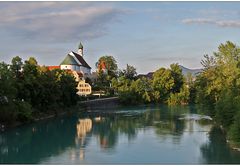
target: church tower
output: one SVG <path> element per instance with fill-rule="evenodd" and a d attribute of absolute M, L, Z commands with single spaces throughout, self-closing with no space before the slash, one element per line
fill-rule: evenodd
<path fill-rule="evenodd" d="M 83 46 L 81 42 L 80 43 L 78 47 L 78 54 L 82 56 L 83 56 Z"/>

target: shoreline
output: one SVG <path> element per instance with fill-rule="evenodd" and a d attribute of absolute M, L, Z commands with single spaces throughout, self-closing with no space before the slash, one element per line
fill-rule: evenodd
<path fill-rule="evenodd" d="M 226 131 L 221 124 L 220 126 L 219 126 L 221 130 L 225 133 L 226 141 L 227 145 L 231 148 L 230 149 L 235 151 L 240 152 L 240 146 L 236 145 L 233 141 L 227 138 Z"/>
<path fill-rule="evenodd" d="M 67 114 L 72 114 L 79 111 L 76 111 L 79 110 L 80 112 L 81 108 L 80 109 L 79 104 L 75 105 L 77 106 L 74 106 L 67 108 L 62 111 L 57 113 L 53 111 L 49 111 L 51 112 L 48 114 L 41 114 L 44 116 L 38 117 L 33 117 L 33 119 L 27 122 L 23 122 L 17 121 L 10 124 L 8 124 L 0 122 L 0 133 L 3 132 L 7 131 L 7 130 L 11 129 L 25 125 L 38 122 L 59 117 L 59 116 L 63 116 Z"/>
<path fill-rule="evenodd" d="M 109 97 L 107 98 L 103 98 L 90 100 L 82 101 L 78 101 L 76 105 L 60 110 L 59 112 L 53 111 L 48 111 L 48 113 L 46 114 L 40 112 L 33 115 L 33 119 L 29 121 L 23 122 L 17 121 L 7 124 L 9 123 L 6 123 L 0 122 L 0 132 L 4 132 L 10 129 L 24 125 L 25 125 L 37 122 L 54 118 L 68 114 L 72 114 L 79 111 L 80 112 L 84 110 L 85 108 L 86 110 L 89 108 L 94 108 L 94 104 L 95 105 L 100 103 L 102 106 L 110 106 L 109 103 L 113 103 L 111 102 L 114 101 L 118 100 L 118 97 Z M 116 104 L 115 102 L 114 104 Z"/>
<path fill-rule="evenodd" d="M 230 148 L 231 149 L 235 151 L 240 152 L 240 147 L 234 144 L 234 142 L 228 139 L 226 139 L 226 141 Z"/>

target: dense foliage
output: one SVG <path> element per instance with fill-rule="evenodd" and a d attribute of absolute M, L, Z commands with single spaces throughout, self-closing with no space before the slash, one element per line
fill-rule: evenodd
<path fill-rule="evenodd" d="M 124 69 L 120 77 L 112 79 L 112 86 L 117 94 L 118 94 L 121 101 L 126 104 L 152 103 L 167 103 L 171 105 L 183 104 L 187 104 L 189 99 L 189 94 L 187 85 L 182 73 L 181 69 L 178 64 L 172 64 L 169 69 L 161 68 L 155 72 L 152 79 L 144 77 L 136 78 L 136 69 L 128 64 L 126 69 Z"/>
<path fill-rule="evenodd" d="M 204 106 L 208 110 L 209 114 L 213 116 L 216 120 L 227 132 L 228 137 L 236 144 L 240 145 L 240 126 L 239 128 L 240 103 L 240 48 L 231 42 L 229 41 L 224 44 L 222 44 L 218 47 L 218 51 L 213 53 L 213 56 L 205 55 L 202 64 L 204 68 L 203 72 L 196 78 L 195 85 L 195 90 L 196 102 Z"/>
<path fill-rule="evenodd" d="M 54 70 L 50 71 L 46 67 L 38 65 L 36 60 L 32 57 L 27 60 L 23 63 L 21 58 L 17 56 L 13 58 L 11 64 L 0 63 L 0 121 L 4 122 L 23 121 L 27 121 L 32 119 L 34 115 L 41 113 L 47 114 L 50 111 L 56 113 L 62 108 L 70 106 L 76 104 L 77 99 L 76 90 L 76 83 L 74 77 L 66 72 L 59 69 Z"/>

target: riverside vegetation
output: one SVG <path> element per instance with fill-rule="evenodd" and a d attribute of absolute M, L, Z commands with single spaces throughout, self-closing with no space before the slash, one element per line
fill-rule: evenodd
<path fill-rule="evenodd" d="M 40 117 L 44 115 L 53 114 L 57 114 L 61 110 L 76 104 L 77 100 L 76 89 L 76 83 L 74 77 L 62 70 L 57 70 L 49 71 L 45 66 L 39 66 L 36 60 L 32 57 L 27 60 L 23 63 L 21 58 L 17 56 L 12 59 L 12 63 L 9 65 L 5 63 L 0 63 L 0 122 L 5 124 L 9 124 L 17 122 L 27 122 Z"/>
<path fill-rule="evenodd" d="M 234 146 L 240 146 L 240 52 L 240 47 L 229 41 L 218 46 L 218 51 L 214 52 L 212 56 L 204 55 L 204 59 L 201 62 L 203 69 L 196 77 L 189 74 L 184 78 L 182 71 L 178 64 L 171 64 L 169 69 L 165 68 L 161 68 L 154 72 L 152 79 L 137 76 L 136 68 L 128 64 L 126 69 L 118 70 L 117 63 L 113 56 L 105 56 L 101 57 L 96 65 L 100 69 L 97 78 L 93 82 L 87 79 L 92 86 L 93 90 L 104 90 L 108 96 L 117 95 L 123 104 L 135 104 L 162 103 L 172 105 L 198 104 L 205 110 L 207 114 L 211 115 L 218 124 L 222 126 L 228 138 Z M 0 91 L 1 121 L 20 120 L 24 121 L 30 119 L 35 112 L 46 112 L 57 107 L 67 107 L 75 104 L 77 100 L 76 91 L 76 84 L 73 77 L 63 71 L 57 70 L 49 71 L 44 67 L 39 66 L 34 58 L 31 58 L 22 65 L 20 57 L 15 57 L 10 65 L 3 63 L 0 64 Z M 103 72 L 100 65 L 104 60 L 107 72 Z"/>

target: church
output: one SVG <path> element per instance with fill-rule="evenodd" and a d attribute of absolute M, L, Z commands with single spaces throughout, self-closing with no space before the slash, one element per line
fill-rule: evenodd
<path fill-rule="evenodd" d="M 84 61 L 83 54 L 83 46 L 81 42 L 80 43 L 78 47 L 78 51 L 76 52 L 72 51 L 69 53 L 67 55 L 61 63 L 60 66 L 48 66 L 48 69 L 51 70 L 58 69 L 65 70 L 71 73 L 75 78 L 76 82 L 78 82 L 77 88 L 78 90 L 77 94 L 81 96 L 85 96 L 91 94 L 92 92 L 91 85 L 85 82 L 85 78 L 90 77 L 91 75 L 91 68 L 85 60 Z"/>
<path fill-rule="evenodd" d="M 68 70 L 75 71 L 78 73 L 80 72 L 85 77 L 91 74 L 91 68 L 88 64 L 84 59 L 83 56 L 84 56 L 83 51 L 83 46 L 81 42 L 80 43 L 78 47 L 78 51 L 76 52 L 71 51 L 65 58 L 61 63 L 60 65 L 60 69 L 64 70 Z"/>

